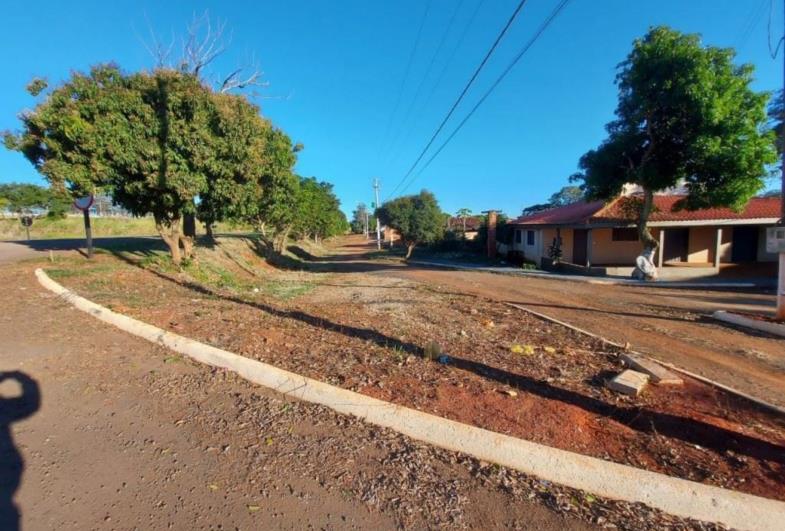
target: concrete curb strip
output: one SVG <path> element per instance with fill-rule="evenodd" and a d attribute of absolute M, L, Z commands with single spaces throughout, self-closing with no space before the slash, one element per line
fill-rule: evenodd
<path fill-rule="evenodd" d="M 521 305 L 514 303 L 505 302 L 504 304 L 515 308 L 547 321 L 563 326 L 576 332 L 598 340 L 608 345 L 624 350 L 629 353 L 644 357 L 666 368 L 671 370 L 716 387 L 750 401 L 764 408 L 785 416 L 785 409 L 723 384 L 677 366 L 671 363 L 666 362 L 638 352 L 625 349 L 625 345 L 615 342 L 601 336 Z"/>
<path fill-rule="evenodd" d="M 50 279 L 43 270 L 37 268 L 35 275 L 42 285 L 76 308 L 127 332 L 164 346 L 206 364 L 230 370 L 255 383 L 298 399 L 326 406 L 339 413 L 354 415 L 374 425 L 389 428 L 415 439 L 446 449 L 460 452 L 541 478 L 608 498 L 643 503 L 675 515 L 724 524 L 738 529 L 779 530 L 785 520 L 785 503 L 651 472 L 518 439 L 386 402 L 302 376 L 180 336 L 114 312 L 77 295 Z"/>
<path fill-rule="evenodd" d="M 721 310 L 713 312 L 712 317 L 717 320 L 735 325 L 752 329 L 781 337 L 785 337 L 785 325 L 763 321 L 761 321 Z"/>

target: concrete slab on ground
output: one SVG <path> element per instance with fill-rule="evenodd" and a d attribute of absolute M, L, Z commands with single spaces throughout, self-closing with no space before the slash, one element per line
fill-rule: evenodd
<path fill-rule="evenodd" d="M 679 385 L 683 384 L 683 379 L 668 369 L 650 359 L 631 353 L 622 354 L 621 358 L 625 365 L 637 371 L 648 375 L 653 383 L 661 385 Z"/>
<path fill-rule="evenodd" d="M 639 395 L 649 382 L 649 375 L 629 369 L 627 369 L 606 383 L 608 388 L 621 393 L 633 396 Z"/>

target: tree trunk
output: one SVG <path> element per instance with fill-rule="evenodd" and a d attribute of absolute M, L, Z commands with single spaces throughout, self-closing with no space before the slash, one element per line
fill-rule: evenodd
<path fill-rule="evenodd" d="M 205 228 L 206 236 L 210 241 L 214 241 L 214 239 L 213 224 L 208 222 L 209 223 L 205 223 Z"/>
<path fill-rule="evenodd" d="M 288 226 L 280 232 L 277 236 L 277 240 L 275 244 L 275 250 L 279 255 L 283 253 L 285 249 L 286 243 L 288 241 L 288 237 L 291 230 L 291 226 Z"/>
<path fill-rule="evenodd" d="M 160 219 L 156 218 L 155 221 L 156 228 L 159 234 L 168 247 L 169 248 L 172 261 L 175 265 L 180 265 L 182 259 L 180 249 L 180 219 L 175 219 L 168 223 Z"/>
<path fill-rule="evenodd" d="M 407 243 L 407 251 L 405 257 L 407 261 L 411 256 L 414 249 L 416 245 L 416 243 Z"/>
<path fill-rule="evenodd" d="M 183 258 L 188 259 L 194 259 L 194 241 L 193 237 L 183 234 L 179 236 L 179 242 L 182 247 L 183 251 Z"/>
<path fill-rule="evenodd" d="M 653 209 L 653 204 L 654 192 L 648 189 L 644 189 L 644 199 L 643 204 L 638 221 L 638 230 L 639 238 L 644 247 L 644 249 L 652 252 L 656 250 L 659 245 L 659 243 L 652 235 L 648 227 L 648 221 Z"/>

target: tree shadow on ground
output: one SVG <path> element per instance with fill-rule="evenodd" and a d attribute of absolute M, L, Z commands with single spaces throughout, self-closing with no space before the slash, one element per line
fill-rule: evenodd
<path fill-rule="evenodd" d="M 20 527 L 20 513 L 13 500 L 14 495 L 20 484 L 25 467 L 23 458 L 14 443 L 11 431 L 11 425 L 32 415 L 39 409 L 41 401 L 39 386 L 36 381 L 24 373 L 17 371 L 0 372 L 0 383 L 7 381 L 16 381 L 21 386 L 22 394 L 16 397 L 8 398 L 0 397 L 0 529 L 11 531 L 17 531 Z"/>
<path fill-rule="evenodd" d="M 593 414 L 611 419 L 643 434 L 668 437 L 713 450 L 725 459 L 728 451 L 763 461 L 778 463 L 779 467 L 769 468 L 773 478 L 781 478 L 785 470 L 785 447 L 697 420 L 661 412 L 638 406 L 622 406 L 605 402 L 599 399 L 553 385 L 545 381 L 518 374 L 480 362 L 450 355 L 445 365 L 460 369 L 540 397 L 565 403 Z M 337 323 L 299 310 L 281 309 L 265 303 L 246 300 L 240 297 L 215 290 L 188 280 L 175 278 L 155 270 L 145 269 L 163 279 L 201 294 L 248 306 L 279 318 L 292 319 L 313 327 L 374 343 L 379 346 L 405 352 L 426 359 L 425 349 L 418 345 L 388 336 L 376 330 Z M 140 265 L 127 257 L 119 257 L 133 265 Z M 756 404 L 749 402 L 748 409 L 760 410 Z"/>

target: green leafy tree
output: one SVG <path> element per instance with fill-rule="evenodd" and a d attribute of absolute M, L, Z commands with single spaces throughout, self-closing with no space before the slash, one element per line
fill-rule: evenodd
<path fill-rule="evenodd" d="M 549 200 L 549 205 L 552 207 L 557 207 L 564 206 L 575 203 L 583 199 L 583 190 L 578 186 L 566 186 L 561 188 L 558 192 L 552 194 Z"/>
<path fill-rule="evenodd" d="M 619 195 L 625 183 L 639 184 L 643 191 L 636 210 L 639 237 L 645 249 L 652 251 L 659 245 L 646 226 L 653 207 L 653 193 L 684 182 L 688 193 L 678 208 L 694 209 L 723 206 L 739 209 L 764 186 L 767 165 L 776 161 L 773 133 L 766 130 L 766 93 L 756 93 L 751 88 L 753 66 L 733 64 L 734 52 L 730 49 L 702 46 L 698 35 L 686 35 L 665 27 L 656 27 L 634 42 L 632 51 L 620 66 L 616 81 L 619 88 L 619 98 L 615 120 L 607 125 L 608 137 L 596 150 L 589 151 L 580 160 L 581 174 L 577 174 L 589 199 L 610 199 Z"/>
<path fill-rule="evenodd" d="M 298 197 L 298 206 L 294 228 L 298 235 L 304 238 L 313 237 L 316 241 L 332 237 L 347 231 L 349 227 L 345 216 L 340 209 L 340 202 L 333 192 L 333 186 L 325 182 L 320 182 L 313 177 L 301 179 Z"/>
<path fill-rule="evenodd" d="M 110 188 L 115 201 L 136 216 L 152 214 L 161 237 L 169 247 L 174 262 L 179 264 L 183 255 L 192 256 L 193 240 L 182 233 L 181 221 L 184 214 L 194 213 L 196 196 L 204 192 L 213 161 L 211 128 L 214 112 L 210 92 L 193 76 L 170 70 L 125 75 L 115 65 L 99 65 L 87 74 L 73 74 L 71 79 L 45 96 L 34 110 L 22 116 L 23 130 L 19 135 L 5 134 L 6 145 L 23 153 L 56 189 L 67 189 L 76 194 L 94 193 L 98 188 Z M 41 93 L 41 87 L 36 86 L 36 94 Z"/>
<path fill-rule="evenodd" d="M 420 194 L 400 197 L 386 202 L 378 209 L 377 214 L 381 223 L 390 227 L 397 231 L 407 248 L 406 259 L 410 258 L 413 251 L 418 244 L 433 243 L 442 237 L 445 227 L 441 210 L 435 197 L 431 192 L 424 190 Z"/>
<path fill-rule="evenodd" d="M 356 234 L 361 234 L 365 232 L 366 222 L 369 221 L 369 213 L 367 207 L 364 203 L 359 203 L 352 214 L 351 227 L 352 232 Z"/>
<path fill-rule="evenodd" d="M 53 199 L 51 191 L 44 187 L 38 185 L 26 183 L 9 183 L 5 184 L 0 184 L 0 197 L 7 208 L 12 211 L 17 213 L 27 209 L 36 208 L 49 208 Z"/>
<path fill-rule="evenodd" d="M 466 219 L 471 217 L 472 213 L 470 209 L 466 208 L 460 208 L 456 213 L 456 217 L 462 220 L 462 231 L 465 238 L 466 228 Z"/>
<path fill-rule="evenodd" d="M 293 170 L 296 160 L 296 152 L 303 148 L 292 145 L 291 139 L 281 130 L 272 127 L 269 133 L 265 151 L 266 159 L 261 178 L 262 194 L 256 213 L 249 221 L 258 227 L 263 237 L 266 237 L 266 227 L 272 228 L 275 233 L 274 250 L 278 252 L 282 252 L 289 234 L 295 221 L 298 207 L 299 179 Z"/>
<path fill-rule="evenodd" d="M 263 199 L 263 178 L 270 165 L 269 147 L 274 133 L 269 122 L 260 116 L 258 107 L 252 104 L 244 97 L 228 94 L 217 93 L 211 95 L 214 112 L 210 129 L 211 152 L 205 190 L 198 195 L 197 214 L 206 227 L 208 237 L 212 238 L 212 226 L 217 222 L 227 220 L 252 221 L 258 218 Z"/>

